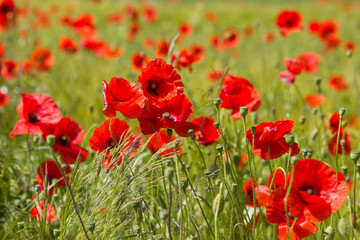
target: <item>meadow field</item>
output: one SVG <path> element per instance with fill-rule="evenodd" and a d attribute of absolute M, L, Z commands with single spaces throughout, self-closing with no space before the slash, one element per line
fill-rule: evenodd
<path fill-rule="evenodd" d="M 360 58 L 358 46 L 360 42 L 360 2 L 340 0 L 299 1 L 183 0 L 0 0 L 0 239 L 280 239 L 360 239 L 360 119 Z"/>

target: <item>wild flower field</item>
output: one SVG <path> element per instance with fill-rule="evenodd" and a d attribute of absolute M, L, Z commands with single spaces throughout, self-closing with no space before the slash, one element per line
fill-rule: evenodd
<path fill-rule="evenodd" d="M 360 145 L 360 93 L 359 84 L 360 60 L 358 47 L 360 39 L 360 2 L 343 0 L 295 1 L 135 0 L 0 0 L 0 239 L 245 239 L 360 239 Z"/>

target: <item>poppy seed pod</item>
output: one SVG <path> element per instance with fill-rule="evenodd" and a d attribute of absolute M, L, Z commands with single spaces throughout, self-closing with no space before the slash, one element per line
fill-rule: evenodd
<path fill-rule="evenodd" d="M 342 122 L 342 126 L 344 129 L 347 125 L 347 122 L 348 121 L 344 120 Z"/>
<path fill-rule="evenodd" d="M 317 108 L 313 108 L 312 110 L 312 114 L 315 115 L 317 114 L 318 110 Z"/>
<path fill-rule="evenodd" d="M 213 101 L 213 102 L 217 109 L 219 109 L 219 107 L 221 103 L 221 99 L 219 98 L 215 98 Z"/>
<path fill-rule="evenodd" d="M 87 223 L 86 224 L 87 230 L 91 232 L 92 234 L 94 230 L 96 225 L 95 222 L 89 222 Z"/>
<path fill-rule="evenodd" d="M 219 153 L 221 156 L 223 152 L 223 146 L 220 144 L 219 143 L 216 147 L 216 149 Z"/>
<path fill-rule="evenodd" d="M 303 149 L 302 150 L 302 154 L 304 158 L 307 158 L 308 151 L 309 150 L 305 148 Z"/>
<path fill-rule="evenodd" d="M 341 168 L 342 171 L 345 176 L 348 174 L 348 166 L 346 165 L 342 165 Z"/>
<path fill-rule="evenodd" d="M 346 51 L 346 56 L 349 58 L 351 58 L 353 53 L 351 50 L 347 50 L 349 51 Z"/>
<path fill-rule="evenodd" d="M 360 158 L 360 151 L 358 150 L 352 150 L 350 154 L 350 158 L 354 161 L 355 165 L 356 163 Z"/>
<path fill-rule="evenodd" d="M 304 125 L 306 121 L 306 117 L 304 116 L 300 116 L 299 119 L 300 124 L 303 125 Z"/>
<path fill-rule="evenodd" d="M 339 114 L 341 118 L 342 117 L 345 115 L 346 109 L 343 107 L 342 106 L 339 110 Z"/>
<path fill-rule="evenodd" d="M 54 135 L 51 134 L 47 136 L 46 139 L 47 143 L 52 147 L 54 144 L 56 139 Z"/>
<path fill-rule="evenodd" d="M 315 76 L 315 83 L 318 87 L 321 83 L 321 79 L 318 75 L 316 78 Z"/>
<path fill-rule="evenodd" d="M 324 235 L 324 240 L 330 240 L 334 239 L 335 235 L 335 228 L 331 226 L 328 226 L 323 233 Z"/>
<path fill-rule="evenodd" d="M 341 139 L 340 141 L 340 145 L 343 149 L 345 146 L 346 140 L 345 139 Z"/>
<path fill-rule="evenodd" d="M 193 138 L 194 131 L 192 130 L 194 129 L 188 129 L 188 131 L 187 131 L 190 137 Z"/>
<path fill-rule="evenodd" d="M 253 136 L 255 135 L 256 131 L 256 126 L 252 126 L 250 129 Z"/>
<path fill-rule="evenodd" d="M 287 135 L 285 135 L 285 140 L 286 142 L 289 146 L 290 148 L 294 142 L 294 136 L 289 134 Z"/>
<path fill-rule="evenodd" d="M 214 123 L 214 127 L 218 130 L 219 130 L 220 124 L 219 122 L 215 121 Z"/>
<path fill-rule="evenodd" d="M 248 113 L 248 107 L 247 106 L 244 106 L 240 107 L 240 114 L 244 119 Z"/>

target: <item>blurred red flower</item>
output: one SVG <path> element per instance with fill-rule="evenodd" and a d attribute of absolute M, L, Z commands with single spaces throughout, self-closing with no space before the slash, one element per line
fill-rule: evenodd
<path fill-rule="evenodd" d="M 277 75 L 279 76 L 277 76 L 279 80 L 280 80 L 284 83 L 290 85 L 294 83 L 296 78 L 295 74 L 294 74 L 290 71 L 282 71 Z"/>
<path fill-rule="evenodd" d="M 262 185 L 257 186 L 257 182 L 255 178 L 253 178 L 255 191 L 255 195 L 256 207 L 259 207 L 259 196 L 260 198 L 260 205 L 262 206 L 266 206 L 268 200 L 270 195 L 269 190 L 266 186 Z M 243 187 L 242 192 L 243 190 L 246 205 L 250 207 L 254 207 L 254 201 L 253 194 L 254 194 L 252 186 L 252 180 L 250 179 L 248 180 L 247 180 Z"/>
<path fill-rule="evenodd" d="M 136 52 L 132 57 L 132 67 L 135 72 L 140 71 L 147 66 L 150 61 L 150 59 L 144 54 L 146 53 L 140 52 Z"/>
<path fill-rule="evenodd" d="M 303 68 L 304 71 L 312 73 L 316 73 L 318 68 L 319 63 L 320 65 L 321 60 L 320 56 L 313 52 L 309 52 L 311 51 L 307 52 L 306 52 L 296 57 L 296 59 L 298 59 L 302 62 Z"/>
<path fill-rule="evenodd" d="M 9 103 L 9 96 L 6 92 L 2 92 L 0 89 L 0 107 L 3 107 L 8 105 Z"/>
<path fill-rule="evenodd" d="M 146 21 L 150 23 L 154 22 L 158 17 L 158 12 L 156 8 L 148 5 L 146 5 L 143 7 L 144 11 L 144 16 Z"/>
<path fill-rule="evenodd" d="M 45 178 L 47 181 L 47 185 L 48 187 L 52 185 L 53 183 L 54 178 L 55 180 L 63 178 L 61 171 L 55 161 L 50 161 L 50 160 L 40 164 L 37 169 L 37 171 L 38 175 L 36 177 L 38 186 L 39 184 L 42 192 L 45 188 L 44 184 Z M 57 183 L 56 187 L 65 187 L 66 185 L 64 178 Z M 67 165 L 65 169 L 63 169 L 65 174 L 67 174 L 71 173 L 71 168 Z M 49 196 L 52 196 L 54 192 L 54 187 L 49 190 Z"/>
<path fill-rule="evenodd" d="M 317 107 L 323 104 L 324 102 L 325 104 L 326 98 L 322 95 L 314 94 L 310 94 L 305 97 L 305 102 L 311 107 Z"/>
<path fill-rule="evenodd" d="M 263 37 L 263 41 L 267 43 L 270 43 L 274 40 L 275 36 L 273 31 L 266 31 L 268 32 L 264 33 Z"/>
<path fill-rule="evenodd" d="M 296 10 L 292 10 L 286 11 L 288 10 L 282 10 L 284 11 L 280 12 L 276 19 L 276 24 L 280 29 L 281 35 L 286 36 L 294 32 L 300 32 L 302 29 L 303 18 L 302 17 Z"/>
<path fill-rule="evenodd" d="M 166 40 L 162 40 L 160 41 L 156 44 L 156 48 L 155 55 L 158 57 L 167 57 L 169 49 L 169 44 Z"/>
<path fill-rule="evenodd" d="M 355 52 L 356 50 L 356 43 L 354 41 L 350 40 L 349 40 L 345 42 L 344 45 L 345 49 L 350 51 Z M 1 58 L 1 53 L 0 55 Z M 0 51 L 1 52 L 1 49 Z"/>
<path fill-rule="evenodd" d="M 10 135 L 13 139 L 15 135 L 24 134 L 29 134 L 33 135 L 42 134 L 44 127 L 51 127 L 58 123 L 61 119 L 62 115 L 56 104 L 49 96 L 41 94 L 31 94 L 33 95 L 23 93 L 21 95 L 21 99 L 20 103 L 17 107 L 17 111 L 20 117 L 20 119 L 16 124 Z"/>
<path fill-rule="evenodd" d="M 335 91 L 339 91 L 346 90 L 348 88 L 348 84 L 347 83 L 343 77 L 339 75 L 332 75 L 328 83 L 330 88 L 334 90 Z"/>
<path fill-rule="evenodd" d="M 205 145 L 210 145 L 216 142 L 220 137 L 217 130 L 214 125 L 214 121 L 215 122 L 212 118 L 208 117 L 199 117 L 197 118 L 192 120 L 191 122 L 196 124 L 200 126 L 200 130 L 195 132 L 194 133 L 194 137 L 200 144 Z"/>
<path fill-rule="evenodd" d="M 280 157 L 284 154 L 289 152 L 289 145 L 287 144 L 284 136 L 289 133 L 292 129 L 294 125 L 294 121 L 290 120 L 281 120 L 274 122 L 263 122 L 256 126 L 256 131 L 254 137 L 254 145 L 253 142 L 253 137 L 250 129 L 246 132 L 247 138 L 250 144 L 254 150 L 254 154 L 262 159 L 267 160 L 275 159 Z M 297 155 L 300 151 L 297 143 L 295 141 L 292 146 L 291 156 Z M 270 150 L 270 156 L 268 155 Z"/>
<path fill-rule="evenodd" d="M 285 58 L 284 61 L 285 67 L 291 72 L 296 75 L 301 73 L 301 72 L 303 68 L 303 62 L 299 59 L 295 59 Z"/>
<path fill-rule="evenodd" d="M 48 48 L 38 48 L 32 52 L 31 59 L 31 64 L 32 68 L 40 72 L 44 72 L 49 71 L 54 63 L 55 59 L 55 57 Z"/>
<path fill-rule="evenodd" d="M 66 36 L 63 36 L 59 41 L 59 49 L 69 54 L 73 54 L 76 53 L 77 49 L 77 45 L 75 41 L 70 37 Z"/>
<path fill-rule="evenodd" d="M 221 69 L 217 70 L 216 70 L 209 72 L 208 72 L 207 76 L 209 81 L 211 82 L 215 82 L 222 79 L 224 76 L 224 71 Z"/>
<path fill-rule="evenodd" d="M 18 63 L 17 61 L 9 60 L 5 60 L 3 64 L 3 69 L 0 68 L 1 71 L 0 72 L 5 80 L 8 80 L 16 78 L 18 73 Z M 0 66 L 1 68 L 1 64 Z"/>
<path fill-rule="evenodd" d="M 261 100 L 256 90 L 253 86 L 247 79 L 230 75 L 226 75 L 224 82 L 224 85 L 220 92 L 221 103 L 220 108 L 232 109 L 231 115 L 232 119 L 239 119 L 243 117 L 240 114 L 240 106 L 247 106 L 249 112 L 256 111 L 261 104 Z"/>
<path fill-rule="evenodd" d="M 92 15 L 88 13 L 85 13 L 72 20 L 70 18 L 70 22 L 69 22 L 71 26 L 77 33 L 78 34 L 85 37 L 88 37 L 96 35 L 97 30 L 96 29 L 95 23 L 95 19 Z"/>
<path fill-rule="evenodd" d="M 220 35 L 216 35 L 212 36 L 211 41 L 212 46 L 214 47 L 216 51 L 221 51 L 226 49 L 230 49 L 236 47 L 239 41 L 239 35 L 236 29 L 232 28 L 230 28 Z"/>
<path fill-rule="evenodd" d="M 103 95 L 105 107 L 104 106 L 103 112 L 106 117 L 116 117 L 116 110 L 123 114 L 127 118 L 135 118 L 139 117 L 142 113 L 145 106 L 145 101 L 146 99 L 142 91 L 136 83 L 129 83 L 126 79 L 122 78 L 113 77 L 108 85 L 104 79 L 103 82 Z"/>
<path fill-rule="evenodd" d="M 345 142 L 344 148 L 345 152 L 344 152 L 346 155 L 350 154 L 352 147 L 352 140 L 350 136 L 348 133 L 341 131 L 340 134 L 339 139 L 342 140 L 342 139 L 346 141 Z M 335 157 L 336 155 L 336 148 L 337 138 L 337 134 L 335 134 L 330 140 L 328 144 L 328 148 L 331 154 Z M 338 149 L 338 153 L 341 154 L 343 153 L 343 149 L 342 148 L 340 143 L 339 141 Z"/>

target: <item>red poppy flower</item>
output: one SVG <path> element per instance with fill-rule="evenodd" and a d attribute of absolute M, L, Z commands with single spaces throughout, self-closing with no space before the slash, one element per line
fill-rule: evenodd
<path fill-rule="evenodd" d="M 144 48 L 148 49 L 153 48 L 156 44 L 155 38 L 154 40 L 152 37 L 147 37 L 143 42 L 143 44 Z"/>
<path fill-rule="evenodd" d="M 186 49 L 181 49 L 178 54 L 173 54 L 171 60 L 172 65 L 174 65 L 178 71 L 184 68 L 189 68 L 190 73 L 192 70 L 192 65 L 194 61 L 192 52 Z"/>
<path fill-rule="evenodd" d="M 277 188 L 285 185 L 286 179 L 284 171 L 281 169 L 277 169 L 279 170 L 273 170 L 269 177 L 268 182 L 268 187 L 274 190 Z"/>
<path fill-rule="evenodd" d="M 126 37 L 126 41 L 128 42 L 132 42 L 136 36 L 140 31 L 140 27 L 138 23 L 136 22 L 131 22 L 130 24 L 129 22 L 128 28 L 128 32 Z"/>
<path fill-rule="evenodd" d="M 133 21 L 137 20 L 139 13 L 138 15 L 138 11 L 134 6 L 128 5 L 127 7 L 126 5 L 125 11 L 126 9 L 126 13 L 131 19 Z"/>
<path fill-rule="evenodd" d="M 23 62 L 22 69 L 23 74 L 29 74 L 31 67 L 31 60 L 27 59 L 26 58 Z"/>
<path fill-rule="evenodd" d="M 168 101 L 160 108 L 155 105 L 148 103 L 142 115 L 138 118 L 140 125 L 142 133 L 146 135 L 151 134 L 155 132 L 161 128 L 167 128 L 174 129 L 177 134 L 183 137 L 188 137 L 187 129 L 192 129 L 196 131 L 200 130 L 200 126 L 194 123 L 185 121 L 192 116 L 193 111 L 193 107 L 191 103 L 184 94 L 179 94 L 172 99 Z"/>
<path fill-rule="evenodd" d="M 253 35 L 254 31 L 254 30 L 253 26 L 248 26 L 244 28 L 244 32 L 245 36 L 249 37 Z"/>
<path fill-rule="evenodd" d="M 4 78 L 6 80 L 13 79 L 17 77 L 18 65 L 19 64 L 15 61 L 11 60 L 5 60 L 3 64 L 3 68 L 0 72 Z"/>
<path fill-rule="evenodd" d="M 130 83 L 125 79 L 121 78 L 113 77 L 108 85 L 104 79 L 103 82 L 103 94 L 104 102 L 105 106 L 103 110 L 104 115 L 108 117 L 116 117 L 116 111 L 120 112 L 127 118 L 135 118 L 139 117 L 142 113 L 145 106 L 145 97 L 142 90 L 141 91 L 136 83 Z"/>
<path fill-rule="evenodd" d="M 209 72 L 208 72 L 207 76 L 209 81 L 211 82 L 215 82 L 223 78 L 224 73 L 222 69 L 218 69 L 220 70 L 216 70 Z"/>
<path fill-rule="evenodd" d="M 243 153 L 240 155 L 240 160 L 238 166 L 239 171 L 241 168 L 242 170 L 246 162 L 248 162 L 248 158 L 247 154 Z"/>
<path fill-rule="evenodd" d="M 275 122 L 264 122 L 259 124 L 256 128 L 254 143 L 253 146 L 253 138 L 250 129 L 246 132 L 247 138 L 254 150 L 255 155 L 265 160 L 271 159 L 275 159 L 280 157 L 284 154 L 289 152 L 289 147 L 285 140 L 284 136 L 290 132 L 294 125 L 294 121 L 288 120 L 280 120 Z M 297 143 L 295 142 L 292 146 L 291 156 L 297 155 L 300 151 Z M 270 157 L 269 154 L 269 149 L 270 151 Z"/>
<path fill-rule="evenodd" d="M 158 13 L 156 9 L 156 8 L 153 7 L 148 5 L 145 5 L 144 8 L 144 16 L 146 21 L 150 23 L 154 22 L 158 17 Z"/>
<path fill-rule="evenodd" d="M 104 156 L 103 165 L 108 169 L 113 169 L 115 164 L 120 165 L 124 158 L 128 155 L 132 156 L 136 151 L 138 146 L 135 141 L 136 136 L 131 134 L 130 133 L 130 129 L 126 122 L 120 120 L 116 118 L 106 120 L 100 127 L 95 129 L 93 134 L 90 140 L 90 147 L 95 151 Z M 111 134 L 110 131 L 110 120 L 111 122 Z M 117 146 L 120 146 L 120 149 L 117 149 Z M 115 150 L 117 152 L 112 152 Z"/>
<path fill-rule="evenodd" d="M 338 131 L 339 124 L 340 118 L 340 116 L 338 112 L 333 112 L 333 114 L 331 115 L 329 120 L 330 124 L 330 131 L 333 133 L 337 133 Z M 342 126 L 340 130 L 342 133 L 343 129 Z M 344 116 L 342 119 L 343 122 L 344 118 Z"/>
<path fill-rule="evenodd" d="M 1 1 L 0 2 L 0 30 L 3 29 L 7 28 L 10 24 L 14 22 L 16 16 L 15 9 L 16 11 L 15 5 L 15 1 L 13 0 L 3 0 Z"/>
<path fill-rule="evenodd" d="M 47 161 L 42 163 L 41 163 L 37 169 L 37 171 L 38 175 L 36 176 L 37 182 L 40 186 L 41 187 L 41 191 L 43 191 L 45 187 L 44 184 L 45 178 L 47 181 L 48 186 L 51 186 L 54 179 L 59 179 L 63 178 L 61 171 L 55 161 Z M 66 183 L 64 179 L 62 179 L 57 183 L 56 187 L 65 187 Z M 71 171 L 71 169 L 68 165 L 64 170 L 65 174 L 69 174 Z M 49 196 L 52 196 L 54 191 L 54 187 L 49 190 Z"/>
<path fill-rule="evenodd" d="M 220 35 L 216 35 L 212 36 L 211 41 L 212 46 L 214 47 L 216 51 L 221 51 L 225 49 L 228 49 L 236 47 L 239 41 L 239 36 L 237 32 L 234 28 L 230 28 Z"/>
<path fill-rule="evenodd" d="M 169 51 L 169 47 L 170 47 L 168 42 L 166 40 L 162 40 L 158 42 L 156 48 L 155 55 L 158 57 L 167 57 Z"/>
<path fill-rule="evenodd" d="M 71 25 L 79 35 L 86 37 L 88 37 L 96 35 L 95 19 L 91 14 L 85 13 L 72 20 L 71 21 Z"/>
<path fill-rule="evenodd" d="M 255 195 L 256 206 L 259 207 L 259 196 L 260 198 L 260 205 L 262 206 L 266 206 L 269 196 L 270 195 L 269 190 L 266 186 L 262 185 L 257 186 L 257 182 L 255 178 L 252 180 L 254 181 Z M 246 205 L 250 207 L 254 207 L 254 201 L 253 194 L 252 181 L 250 178 L 244 185 L 243 189 L 241 190 L 243 191 Z"/>
<path fill-rule="evenodd" d="M 338 27 L 337 23 L 331 20 L 326 20 L 328 21 L 323 22 L 320 24 L 319 35 L 322 40 L 327 40 L 330 38 L 336 37 L 338 32 Z"/>
<path fill-rule="evenodd" d="M 348 84 L 347 83 L 343 77 L 339 75 L 333 75 L 328 83 L 330 88 L 334 90 L 335 91 L 339 91 L 344 90 L 348 88 Z"/>
<path fill-rule="evenodd" d="M 49 127 L 53 126 L 58 123 L 62 119 L 62 115 L 56 104 L 49 96 L 41 94 L 31 94 L 33 95 L 23 93 L 21 95 L 21 99 L 20 103 L 17 107 L 17 111 L 20 117 L 20 119 L 16 124 L 14 128 L 11 133 L 11 137 L 14 138 L 15 135 L 24 134 L 28 134 L 35 135 L 43 133 L 43 127 Z"/>
<path fill-rule="evenodd" d="M 345 154 L 347 155 L 351 152 L 352 146 L 352 140 L 350 136 L 344 130 L 344 134 L 341 130 L 340 135 L 340 140 L 343 139 L 345 140 L 345 147 L 344 145 Z M 335 157 L 336 155 L 336 148 L 337 138 L 337 134 L 335 134 L 330 140 L 328 144 L 328 148 L 331 154 Z M 338 153 L 341 154 L 343 151 L 339 141 L 338 149 Z"/>
<path fill-rule="evenodd" d="M 277 229 L 277 235 L 280 240 L 285 240 L 289 239 L 287 234 L 291 235 L 290 240 L 298 240 L 302 239 L 311 235 L 318 230 L 315 224 L 311 222 L 304 217 L 298 218 L 293 227 L 294 219 L 293 215 L 288 217 L 289 223 L 287 225 L 287 220 L 285 212 L 285 202 L 284 200 L 287 190 L 284 185 L 271 192 L 266 208 L 266 217 L 268 221 L 273 224 L 278 224 Z"/>
<path fill-rule="evenodd" d="M 289 211 L 292 216 L 300 218 L 305 217 L 310 221 L 317 222 L 323 221 L 327 219 L 338 210 L 347 198 L 348 192 L 346 183 L 344 179 L 338 178 L 336 172 L 328 165 L 323 162 L 313 159 L 300 159 L 295 166 L 294 179 L 291 191 L 289 197 Z"/>
<path fill-rule="evenodd" d="M 207 14 L 207 18 L 210 22 L 215 23 L 217 20 L 217 15 L 213 12 L 208 12 Z"/>
<path fill-rule="evenodd" d="M 160 58 L 156 58 L 150 62 L 146 68 L 142 69 L 142 74 L 138 78 L 138 80 L 141 84 L 141 88 L 143 91 L 145 96 L 151 101 L 157 104 L 161 104 L 165 101 L 170 100 L 178 95 L 183 93 L 183 84 L 180 76 L 176 71 L 174 67 L 168 64 L 164 60 Z"/>
<path fill-rule="evenodd" d="M 294 74 L 290 71 L 281 71 L 278 75 L 278 79 L 279 79 L 284 83 L 290 85 L 294 83 L 296 78 L 295 74 Z"/>
<path fill-rule="evenodd" d="M 101 47 L 97 50 L 95 52 L 96 56 L 101 57 L 103 57 L 108 60 L 112 60 L 116 59 L 123 54 L 123 50 L 122 48 L 117 46 L 113 47 L 112 47 L 108 44 L 107 43 L 103 43 Z"/>
<path fill-rule="evenodd" d="M 161 129 L 153 136 L 151 136 L 151 138 L 147 146 L 147 147 L 151 152 L 155 153 L 165 145 L 169 143 L 169 137 L 166 130 L 162 129 Z M 173 154 L 174 152 L 172 148 L 170 148 L 160 153 L 162 157 L 163 156 L 166 157 L 171 155 L 171 153 Z M 183 154 L 182 153 L 182 150 L 179 146 L 176 150 L 179 155 Z M 171 137 L 171 141 L 174 141 L 176 138 L 173 134 Z"/>
<path fill-rule="evenodd" d="M 340 39 L 335 36 L 330 36 L 332 37 L 327 38 L 325 42 L 325 46 L 327 51 L 328 51 L 332 50 L 336 48 L 341 44 Z"/>
<path fill-rule="evenodd" d="M 320 31 L 321 25 L 321 23 L 317 21 L 313 21 L 309 23 L 309 32 L 312 34 L 318 35 Z"/>
<path fill-rule="evenodd" d="M 59 46 L 60 50 L 61 50 L 69 54 L 73 54 L 76 53 L 77 49 L 77 45 L 75 41 L 70 37 L 65 37 L 67 36 L 63 37 L 62 37 L 59 42 Z"/>
<path fill-rule="evenodd" d="M 187 23 L 181 23 L 179 26 L 179 32 L 181 35 L 185 35 L 186 36 L 191 35 L 191 34 L 193 31 L 193 29 L 191 25 Z"/>
<path fill-rule="evenodd" d="M 42 219 L 40 218 L 44 216 L 45 209 L 43 200 L 39 200 L 39 202 L 31 209 L 30 214 L 35 218 L 40 221 Z M 58 218 L 54 216 L 56 215 L 55 210 L 48 202 L 46 209 L 46 222 L 54 222 L 58 220 Z M 36 199 L 34 198 L 36 197 L 32 197 L 32 200 Z"/>
<path fill-rule="evenodd" d="M 92 37 L 86 37 L 82 39 L 81 42 L 82 47 L 88 50 L 96 52 L 97 51 L 103 47 L 105 43 L 103 41 L 96 39 L 98 38 Z"/>
<path fill-rule="evenodd" d="M 304 71 L 312 73 L 316 73 L 317 71 L 318 65 L 320 64 L 321 60 L 320 56 L 313 52 L 306 52 L 296 57 L 298 59 L 302 62 L 303 68 Z"/>
<path fill-rule="evenodd" d="M 253 86 L 247 79 L 230 75 L 228 75 L 225 77 L 223 89 L 220 92 L 221 103 L 220 108 L 232 109 L 232 114 L 231 112 L 232 119 L 239 119 L 243 117 L 240 114 L 240 110 L 239 110 L 241 106 L 247 106 L 250 113 L 251 112 L 256 111 L 261 104 L 261 100 L 256 90 Z"/>
<path fill-rule="evenodd" d="M 267 31 L 263 36 L 263 41 L 267 43 L 269 43 L 273 41 L 275 37 L 274 33 L 271 31 Z"/>
<path fill-rule="evenodd" d="M 194 137 L 200 144 L 205 145 L 210 145 L 216 142 L 220 137 L 217 130 L 214 125 L 214 121 L 212 118 L 208 117 L 199 117 L 197 118 L 192 120 L 191 122 L 196 124 L 200 126 L 200 130 L 196 132 L 194 132 Z"/>
<path fill-rule="evenodd" d="M 301 60 L 297 59 L 295 59 L 285 58 L 284 61 L 285 66 L 288 70 L 294 74 L 300 74 L 303 68 L 303 64 Z"/>
<path fill-rule="evenodd" d="M 2 92 L 0 89 L 0 107 L 3 107 L 8 105 L 9 103 L 9 96 L 6 92 Z"/>
<path fill-rule="evenodd" d="M 0 60 L 5 54 L 5 49 L 4 45 L 0 42 Z"/>
<path fill-rule="evenodd" d="M 108 22 L 110 23 L 114 23 L 119 24 L 123 22 L 124 20 L 124 16 L 121 12 L 117 12 L 112 14 L 108 17 Z"/>
<path fill-rule="evenodd" d="M 132 58 L 132 65 L 133 69 L 135 72 L 140 71 L 147 66 L 150 61 L 150 59 L 142 52 L 138 52 L 134 54 Z"/>
<path fill-rule="evenodd" d="M 345 42 L 344 45 L 345 49 L 350 51 L 355 52 L 356 48 L 356 43 L 354 41 L 350 40 L 349 40 Z M 1 53 L 0 56 L 1 58 Z"/>
<path fill-rule="evenodd" d="M 311 107 L 317 107 L 323 104 L 324 102 L 325 104 L 326 98 L 322 95 L 314 94 L 310 94 L 305 97 L 305 102 Z"/>
<path fill-rule="evenodd" d="M 276 20 L 276 24 L 280 29 L 281 35 L 286 36 L 294 32 L 300 32 L 302 29 L 303 18 L 302 17 L 297 11 L 293 10 L 288 11 L 284 10 L 278 15 Z"/>
<path fill-rule="evenodd" d="M 54 63 L 55 59 L 55 57 L 48 48 L 39 48 L 35 50 L 34 50 L 31 57 L 31 65 L 34 69 L 38 71 L 43 72 L 49 71 Z"/>
<path fill-rule="evenodd" d="M 80 162 L 84 162 L 87 158 L 89 154 L 87 150 L 79 146 L 85 135 L 84 131 L 81 126 L 72 119 L 68 117 L 64 117 L 55 127 L 47 131 L 44 131 L 44 138 L 49 134 L 53 134 L 56 138 L 55 142 L 53 146 L 55 152 L 60 152 L 61 157 L 62 161 L 66 164 L 74 164 L 79 157 Z"/>

